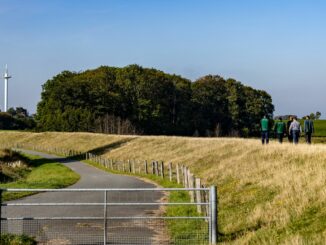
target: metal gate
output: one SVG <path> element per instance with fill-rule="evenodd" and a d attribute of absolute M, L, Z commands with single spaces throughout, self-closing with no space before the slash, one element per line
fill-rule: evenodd
<path fill-rule="evenodd" d="M 215 244 L 217 239 L 217 204 L 216 187 L 206 188 L 153 188 L 139 189 L 135 188 L 123 189 L 0 189 L 0 195 L 1 235 L 8 234 L 24 234 L 34 237 L 38 244 L 58 245 L 71 244 Z M 173 201 L 173 196 L 188 195 L 188 191 L 208 197 L 205 202 Z M 16 195 L 31 194 L 36 194 L 13 201 L 5 201 Z"/>

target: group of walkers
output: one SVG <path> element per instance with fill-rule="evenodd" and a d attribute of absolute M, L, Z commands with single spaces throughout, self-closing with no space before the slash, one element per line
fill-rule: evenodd
<path fill-rule="evenodd" d="M 283 138 L 287 135 L 289 143 L 298 144 L 300 136 L 302 132 L 302 128 L 300 123 L 297 119 L 297 118 L 293 116 L 294 117 L 291 116 L 287 122 L 288 123 L 283 122 L 282 118 L 280 117 L 278 121 L 276 122 L 274 127 L 275 137 L 277 137 L 279 143 L 283 143 Z M 305 139 L 307 144 L 311 144 L 311 137 L 314 132 L 314 124 L 312 120 L 311 120 L 309 116 L 306 116 L 304 122 L 304 126 L 303 131 L 305 135 Z M 265 116 L 261 121 L 261 130 L 262 144 L 268 144 L 269 142 L 269 137 L 270 127 L 268 118 Z"/>

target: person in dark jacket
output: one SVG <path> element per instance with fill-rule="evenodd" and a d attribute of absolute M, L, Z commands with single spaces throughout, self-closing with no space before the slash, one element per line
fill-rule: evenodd
<path fill-rule="evenodd" d="M 312 120 L 311 120 L 309 116 L 306 116 L 304 123 L 304 131 L 306 142 L 307 144 L 311 144 L 311 137 L 314 132 L 314 124 Z"/>
<path fill-rule="evenodd" d="M 269 121 L 265 115 L 263 119 L 261 119 L 261 130 L 262 144 L 268 144 L 269 142 Z"/>
<path fill-rule="evenodd" d="M 293 141 L 293 136 L 291 131 L 290 130 L 290 126 L 293 120 L 293 118 L 294 117 L 290 116 L 288 121 L 287 122 L 287 132 L 288 140 L 291 144 Z"/>
<path fill-rule="evenodd" d="M 274 129 L 275 133 L 276 137 L 277 135 L 278 141 L 279 143 L 283 143 L 283 138 L 286 131 L 286 126 L 284 122 L 283 122 L 281 117 L 279 117 L 279 121 L 276 122 L 275 125 Z"/>

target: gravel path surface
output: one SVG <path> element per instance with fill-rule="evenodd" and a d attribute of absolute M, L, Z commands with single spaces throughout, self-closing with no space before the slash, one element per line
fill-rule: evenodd
<path fill-rule="evenodd" d="M 42 244 L 103 244 L 104 230 L 103 220 L 83 219 L 73 220 L 34 220 L 2 221 L 2 231 L 13 233 L 24 233 L 33 235 Z M 151 244 L 160 243 L 158 237 L 162 237 L 164 227 L 162 223 L 156 221 L 127 218 L 126 217 L 149 216 L 156 216 L 159 212 L 159 206 L 138 206 L 126 205 L 124 206 L 107 206 L 107 213 L 110 218 L 107 222 L 108 223 L 107 244 Z M 80 180 L 75 184 L 69 187 L 69 189 L 85 188 L 154 188 L 157 187 L 134 177 L 111 174 L 93 167 L 81 162 L 67 159 L 52 155 L 31 151 L 23 150 L 23 152 L 34 155 L 38 155 L 44 158 L 55 159 L 70 168 L 81 176 Z M 45 206 L 3 207 L 3 217 L 46 217 L 50 218 L 57 217 L 103 217 L 104 213 L 104 205 L 98 206 Z M 41 193 L 8 203 L 104 203 L 104 192 L 94 192 L 49 192 Z M 107 199 L 109 203 L 120 202 L 136 202 L 140 203 L 145 202 L 153 202 L 157 201 L 163 197 L 163 193 L 147 191 L 145 192 L 133 191 L 131 192 L 111 192 L 107 193 Z M 116 219 L 116 217 L 125 217 L 121 219 Z"/>

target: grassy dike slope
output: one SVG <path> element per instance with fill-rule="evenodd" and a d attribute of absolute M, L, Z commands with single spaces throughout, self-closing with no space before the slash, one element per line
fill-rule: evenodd
<path fill-rule="evenodd" d="M 80 178 L 80 176 L 67 167 L 53 160 L 49 159 L 44 159 L 40 157 L 26 154 L 22 154 L 23 159 L 25 167 L 11 169 L 10 175 L 16 177 L 6 183 L 0 183 L 0 188 L 25 188 L 29 189 L 42 188 L 40 189 L 47 188 L 51 189 L 54 188 L 63 188 L 71 185 L 77 182 Z M 10 200 L 19 198 L 33 194 L 29 192 L 3 192 L 3 200 Z M 8 153 L 1 149 L 0 150 L 0 157 Z M 1 170 L 2 171 L 7 173 L 9 168 L 6 169 L 3 166 Z M 17 153 L 13 153 L 14 155 L 18 155 Z"/>
<path fill-rule="evenodd" d="M 263 147 L 259 140 L 245 139 L 219 138 L 155 137 L 116 136 L 84 133 L 34 133 L 12 132 L 0 132 L 0 144 L 13 142 L 30 143 L 44 147 L 54 147 L 72 149 L 80 151 L 91 151 L 102 154 L 108 157 L 121 160 L 131 159 L 148 160 L 154 159 L 186 164 L 208 184 L 214 184 L 218 186 L 219 200 L 219 222 L 220 242 L 242 244 L 324 244 L 326 240 L 326 145 L 302 145 L 295 146 L 286 143 L 282 145 L 273 142 L 268 146 Z"/>

